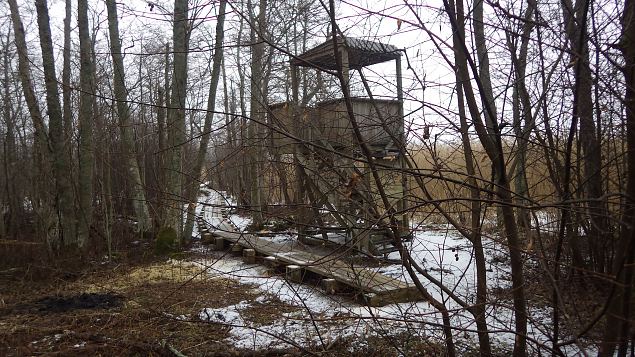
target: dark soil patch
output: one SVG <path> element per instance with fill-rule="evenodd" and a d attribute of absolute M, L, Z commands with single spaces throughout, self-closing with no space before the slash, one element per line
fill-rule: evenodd
<path fill-rule="evenodd" d="M 201 322 L 197 317 L 200 310 L 205 307 L 220 307 L 254 297 L 253 287 L 241 285 L 232 281 L 223 279 L 205 279 L 185 280 L 180 272 L 191 276 L 192 272 L 176 266 L 162 278 L 157 278 L 153 274 L 158 263 L 160 268 L 171 264 L 143 257 L 144 259 L 123 259 L 107 263 L 99 262 L 87 264 L 84 270 L 72 273 L 50 270 L 48 279 L 28 280 L 18 271 L 15 276 L 0 276 L 0 345 L 0 356 L 28 356 L 35 355 L 58 356 L 174 356 L 172 349 L 181 351 L 186 355 L 212 355 L 225 356 L 236 355 L 237 351 L 223 341 L 228 335 L 228 327 Z M 130 252 L 124 252 L 118 257 L 131 257 Z"/>
<path fill-rule="evenodd" d="M 46 297 L 39 300 L 35 303 L 40 306 L 38 311 L 59 312 L 65 312 L 78 309 L 109 309 L 122 306 L 124 299 L 121 295 L 109 293 L 83 293 L 78 295 L 66 297 Z"/>

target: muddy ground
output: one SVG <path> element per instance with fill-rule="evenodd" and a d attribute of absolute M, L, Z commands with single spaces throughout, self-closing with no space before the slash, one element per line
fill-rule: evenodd
<path fill-rule="evenodd" d="M 117 254 L 114 259 L 91 260 L 71 270 L 62 263 L 51 267 L 33 266 L 5 269 L 0 272 L 0 354 L 4 356 L 241 356 L 357 355 L 372 356 L 396 355 L 394 337 L 390 343 L 374 336 L 360 349 L 343 340 L 324 348 L 296 347 L 255 351 L 235 348 L 222 341 L 228 336 L 230 327 L 196 318 L 203 308 L 220 308 L 244 301 L 254 301 L 262 292 L 252 286 L 221 277 L 213 277 L 185 263 L 181 264 L 179 258 L 192 258 L 185 255 L 155 258 L 149 242 L 138 242 Z M 269 295 L 266 304 L 254 303 L 246 313 L 250 321 L 264 325 L 280 316 L 298 309 Z M 401 344 L 415 355 L 443 355 L 443 351 L 434 343 L 423 341 L 409 341 L 408 336 L 402 336 Z"/>

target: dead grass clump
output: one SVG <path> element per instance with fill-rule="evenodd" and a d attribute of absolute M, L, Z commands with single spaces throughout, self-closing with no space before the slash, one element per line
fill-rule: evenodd
<path fill-rule="evenodd" d="M 445 347 L 434 339 L 414 335 L 408 332 L 404 332 L 393 336 L 377 336 L 369 337 L 365 344 L 359 344 L 354 341 L 348 341 L 349 346 L 345 348 L 347 342 L 342 340 L 342 346 L 338 346 L 337 351 L 343 351 L 333 354 L 339 356 L 349 355 L 358 356 L 420 356 L 445 356 L 446 352 Z M 349 354 L 343 354 L 345 350 Z"/>
<path fill-rule="evenodd" d="M 169 268 L 170 262 L 163 264 L 118 269 L 116 273 L 104 271 L 85 277 L 88 282 L 77 281 L 65 282 L 30 292 L 21 290 L 0 309 L 0 355 L 34 355 L 39 354 L 73 356 L 98 355 L 118 356 L 123 355 L 166 356 L 173 355 L 169 350 L 169 346 L 186 354 L 201 355 L 235 355 L 235 350 L 222 342 L 228 335 L 228 327 L 198 321 L 198 313 L 205 307 L 217 308 L 257 298 L 253 287 L 225 279 L 215 278 L 187 280 L 198 272 L 193 266 L 176 268 Z M 109 304 L 93 304 L 87 308 L 81 304 L 75 309 L 42 310 L 39 302 L 62 297 L 86 296 L 86 291 L 113 288 L 125 303 L 121 305 Z M 175 269 L 169 273 L 165 273 L 166 269 Z"/>
<path fill-rule="evenodd" d="M 0 331 L 0 355 L 35 355 L 40 354 L 68 356 L 103 355 L 127 355 L 166 356 L 171 355 L 166 347 L 166 342 L 180 351 L 193 347 L 211 349 L 227 336 L 227 331 L 221 327 L 207 324 L 185 322 L 160 314 L 142 309 L 125 309 L 121 310 L 78 310 L 71 313 L 24 314 L 15 316 L 2 322 L 12 327 Z"/>
<path fill-rule="evenodd" d="M 203 268 L 181 261 L 170 260 L 130 267 L 114 268 L 121 271 L 118 272 L 113 271 L 106 280 L 103 276 L 91 277 L 88 283 L 86 280 L 79 282 L 80 285 L 85 284 L 85 288 L 87 292 L 112 291 L 123 291 L 142 284 L 163 282 L 182 283 L 198 280 L 210 280 L 211 278 L 205 273 Z"/>
<path fill-rule="evenodd" d="M 264 303 L 260 302 L 256 302 L 241 311 L 242 317 L 257 326 L 261 326 L 273 323 L 283 315 L 301 310 L 301 308 L 284 303 L 276 298 L 272 297 Z"/>
<path fill-rule="evenodd" d="M 216 279 L 208 281 L 192 281 L 182 284 L 178 284 L 171 282 L 159 282 L 142 284 L 126 290 L 133 307 L 140 306 L 144 308 L 177 316 L 190 320 L 197 319 L 200 311 L 205 308 L 219 308 L 236 304 L 240 302 L 255 299 L 257 295 L 251 286 L 239 284 L 230 280 L 222 279 Z"/>

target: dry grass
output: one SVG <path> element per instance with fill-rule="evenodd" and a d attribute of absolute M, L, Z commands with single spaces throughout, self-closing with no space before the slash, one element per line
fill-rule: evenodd
<path fill-rule="evenodd" d="M 1 285 L 9 287 L 2 292 L 0 307 L 0 355 L 14 356 L 37 355 L 82 356 L 91 355 L 114 356 L 134 355 L 161 356 L 174 355 L 168 350 L 168 345 L 188 355 L 242 355 L 245 351 L 238 351 L 223 342 L 229 331 L 226 326 L 199 321 L 198 314 L 204 308 L 218 308 L 255 299 L 259 293 L 252 286 L 240 284 L 232 280 L 209 276 L 193 265 L 176 261 L 159 262 L 154 261 L 129 264 L 98 264 L 78 275 L 69 276 L 57 275 L 45 280 L 35 281 L 3 280 Z M 40 302 L 45 298 L 68 298 L 87 293 L 108 293 L 123 297 L 123 304 L 73 309 L 66 311 L 45 311 Z M 275 300 L 273 306 L 254 305 L 248 313 L 263 323 L 274 320 L 278 314 L 296 309 Z"/>
<path fill-rule="evenodd" d="M 322 346 L 308 346 L 306 350 L 290 348 L 253 351 L 235 349 L 224 340 L 229 336 L 230 327 L 220 324 L 206 322 L 198 319 L 200 311 L 205 308 L 221 308 L 248 301 L 252 304 L 241 312 L 244 319 L 256 326 L 266 326 L 286 314 L 298 311 L 299 307 L 287 305 L 274 296 L 267 296 L 264 302 L 256 302 L 256 297 L 266 294 L 253 286 L 206 274 L 197 266 L 176 260 L 160 261 L 153 259 L 114 263 L 93 263 L 84 270 L 70 274 L 59 272 L 51 274 L 44 280 L 23 280 L 22 276 L 0 277 L 0 283 L 9 288 L 0 292 L 0 355 L 5 356 L 173 356 L 172 348 L 190 356 L 295 356 L 311 354 L 334 356 L 383 356 L 396 355 L 395 342 L 411 355 L 436 355 L 444 349 L 435 343 L 399 337 L 370 337 L 367 343 L 359 345 L 359 339 L 335 340 L 325 352 Z M 59 310 L 43 308 L 43 299 L 54 300 L 58 298 L 73 301 L 85 294 L 116 297 L 114 303 L 95 306 L 76 306 Z"/>

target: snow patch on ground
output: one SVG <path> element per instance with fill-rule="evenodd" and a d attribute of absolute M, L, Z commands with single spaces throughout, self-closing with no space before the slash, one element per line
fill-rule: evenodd
<path fill-rule="evenodd" d="M 287 281 L 281 276 L 277 276 L 261 265 L 245 264 L 238 258 L 219 252 L 209 252 L 205 259 L 200 259 L 192 263 L 205 268 L 208 274 L 232 279 L 241 283 L 255 286 L 262 294 L 254 303 L 266 303 L 269 295 L 286 303 L 301 308 L 296 312 L 285 314 L 271 324 L 257 326 L 242 317 L 241 311 L 251 305 L 245 302 L 217 309 L 203 309 L 199 318 L 232 326 L 229 341 L 237 347 L 260 349 L 273 347 L 327 345 L 339 339 L 351 338 L 361 345 L 371 335 L 394 335 L 406 332 L 414 338 L 432 337 L 441 340 L 443 336 L 440 326 L 441 315 L 426 302 L 413 302 L 388 305 L 383 307 L 367 307 L 342 297 L 326 295 L 320 289 Z M 475 304 L 476 286 L 476 270 L 473 251 L 468 241 L 448 225 L 435 225 L 415 230 L 412 240 L 406 243 L 407 248 L 414 260 L 433 277 L 444 284 L 455 295 L 469 305 Z M 418 273 L 418 278 L 431 295 L 444 302 L 450 313 L 458 346 L 477 346 L 476 327 L 472 316 L 444 292 Z M 510 302 L 501 301 L 488 307 L 487 320 L 493 342 L 511 347 L 514 341 L 513 310 Z M 511 285 L 508 264 L 500 258 L 506 254 L 492 239 L 486 239 L 484 243 L 487 260 L 487 279 L 489 288 L 507 288 Z M 549 347 L 549 331 L 543 325 L 549 326 L 550 309 L 545 308 L 530 308 L 531 322 L 527 329 L 531 338 Z M 208 205 L 201 209 L 209 223 L 222 220 L 219 206 L 225 199 L 221 193 L 212 193 L 208 196 Z M 376 271 L 406 282 L 414 281 L 401 264 L 393 264 L 375 268 Z M 280 234 L 267 239 L 280 243 L 291 244 L 295 241 L 294 235 Z M 251 220 L 231 214 L 230 218 L 241 230 L 249 224 Z M 581 348 L 571 346 L 562 351 L 569 355 L 581 355 Z M 398 253 L 392 253 L 389 258 L 399 258 Z M 534 354 L 539 352 L 530 348 L 528 352 Z"/>

